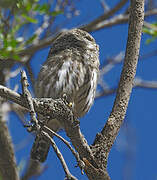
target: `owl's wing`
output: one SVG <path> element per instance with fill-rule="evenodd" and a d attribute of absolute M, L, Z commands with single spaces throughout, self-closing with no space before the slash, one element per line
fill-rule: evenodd
<path fill-rule="evenodd" d="M 70 96 L 74 94 L 74 92 L 78 91 L 84 82 L 85 79 L 86 69 L 82 63 L 82 62 L 75 59 L 69 55 L 63 56 L 65 55 L 56 55 L 49 58 L 48 59 L 44 64 L 41 69 L 38 76 L 37 82 L 35 86 L 35 93 L 37 97 L 44 97 L 59 98 L 63 93 L 70 95 Z"/>

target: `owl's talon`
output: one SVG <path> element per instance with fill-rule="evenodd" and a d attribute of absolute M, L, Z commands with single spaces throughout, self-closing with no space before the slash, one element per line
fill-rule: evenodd
<path fill-rule="evenodd" d="M 71 102 L 70 101 L 68 105 L 71 109 L 73 107 L 73 103 Z"/>
<path fill-rule="evenodd" d="M 32 124 L 25 124 L 24 127 L 26 127 L 28 132 L 33 132 L 34 131 L 38 132 L 41 128 L 41 126 L 37 124 L 38 125 Z"/>
<path fill-rule="evenodd" d="M 66 94 L 63 94 L 62 99 L 63 97 L 63 99 L 66 103 L 68 107 L 72 108 L 73 106 L 73 102 L 68 102 L 68 99 Z"/>

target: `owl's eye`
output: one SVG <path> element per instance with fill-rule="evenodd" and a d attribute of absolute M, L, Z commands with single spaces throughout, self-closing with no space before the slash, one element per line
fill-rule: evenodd
<path fill-rule="evenodd" d="M 94 39 L 89 36 L 85 36 L 86 39 L 90 41 L 94 41 L 92 40 Z"/>

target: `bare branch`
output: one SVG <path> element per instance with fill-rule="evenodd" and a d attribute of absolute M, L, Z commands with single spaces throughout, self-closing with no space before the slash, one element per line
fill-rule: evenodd
<path fill-rule="evenodd" d="M 154 56 L 157 56 L 157 50 L 155 50 L 157 49 L 153 50 L 140 56 L 140 60 L 144 60 L 150 58 Z"/>
<path fill-rule="evenodd" d="M 140 78 L 135 78 L 134 83 L 134 85 L 133 83 L 134 87 L 141 88 L 157 89 L 157 81 L 147 81 Z"/>
<path fill-rule="evenodd" d="M 28 57 L 27 55 L 26 61 L 25 59 L 23 63 L 22 61 L 22 64 L 26 69 L 29 76 L 32 87 L 33 91 L 34 90 L 35 80 L 34 74 L 31 66 L 31 62 L 33 55 L 29 55 Z"/>
<path fill-rule="evenodd" d="M 134 79 L 133 88 L 135 88 L 154 89 L 156 90 L 157 88 L 157 81 L 147 81 L 140 78 L 135 77 L 137 78 Z M 101 91 L 96 92 L 96 94 L 95 98 L 98 99 L 96 98 L 101 98 L 103 96 L 108 96 L 113 94 L 116 93 L 117 89 L 118 88 L 107 88 L 109 89 L 104 89 Z"/>
<path fill-rule="evenodd" d="M 129 27 L 127 44 L 125 58 L 120 80 L 118 88 L 116 97 L 112 111 L 108 119 L 108 120 L 100 134 L 98 134 L 94 142 L 93 147 L 93 151 L 96 151 L 96 155 L 99 160 L 101 156 L 102 156 L 103 160 L 102 164 L 105 164 L 107 160 L 104 162 L 105 158 L 103 158 L 104 157 L 104 153 L 108 154 L 113 144 L 121 125 L 125 116 L 125 115 L 130 97 L 131 92 L 133 85 L 133 81 L 135 76 L 137 63 L 138 61 L 140 43 L 143 24 L 144 16 L 144 0 L 132 0 L 131 3 L 130 14 Z M 100 152 L 99 154 L 97 153 Z"/>
<path fill-rule="evenodd" d="M 53 139 L 49 136 L 49 134 L 43 131 L 41 133 L 48 138 L 51 143 L 52 146 L 55 152 L 61 163 L 63 168 L 66 175 L 67 180 L 77 180 L 77 178 L 72 175 L 69 170 L 63 157 L 61 153 Z"/>
<path fill-rule="evenodd" d="M 48 28 L 49 24 L 49 16 L 48 15 L 44 15 L 43 18 L 43 22 L 37 29 L 34 33 L 35 36 L 36 34 L 36 37 L 34 41 L 33 42 L 34 45 L 39 44 L 40 39 L 40 35 L 43 33 L 46 28 Z"/>
<path fill-rule="evenodd" d="M 148 22 L 144 21 L 144 25 L 143 23 L 144 27 L 154 30 L 152 31 L 157 31 L 157 27 Z"/>
<path fill-rule="evenodd" d="M 38 122 L 36 118 L 36 114 L 34 108 L 33 101 L 30 93 L 27 88 L 29 86 L 27 78 L 25 71 L 21 71 L 21 79 L 22 87 L 23 95 L 26 99 L 27 102 L 29 106 L 30 111 L 31 121 L 33 123 L 37 126 L 38 124 Z"/>
<path fill-rule="evenodd" d="M 81 27 L 81 29 L 86 31 L 88 32 L 92 30 L 90 29 L 94 29 L 95 26 L 101 22 L 105 21 L 107 19 L 117 12 L 118 11 L 125 5 L 128 0 L 121 0 L 118 4 L 114 6 L 115 7 L 103 15 L 94 20 L 90 23 L 86 25 Z"/>
<path fill-rule="evenodd" d="M 2 177 L 2 179 L 9 180 L 13 179 L 14 180 L 19 180 L 18 170 L 17 169 L 14 153 L 11 137 L 8 130 L 5 120 L 3 119 L 4 117 L 2 105 L 3 103 L 2 99 L 0 99 L 0 177 Z"/>
<path fill-rule="evenodd" d="M 104 11 L 104 13 L 109 11 L 109 9 L 110 9 L 105 0 L 101 0 L 100 3 Z"/>
<path fill-rule="evenodd" d="M 91 28 L 90 25 L 88 28 L 88 24 L 81 27 L 80 28 L 89 32 L 91 32 L 99 30 L 106 27 L 111 27 L 111 26 L 123 24 L 128 22 L 129 18 L 129 15 L 127 14 L 121 14 L 117 15 L 110 19 L 106 20 L 102 20 L 101 22 L 97 23 L 95 23 L 95 26 L 92 22 L 91 24 L 93 24 Z M 146 12 L 145 13 L 145 17 L 151 16 L 153 15 L 157 15 L 157 9 L 152 9 L 154 10 L 150 10 Z"/>
<path fill-rule="evenodd" d="M 80 166 L 81 172 L 83 175 L 83 170 L 85 165 L 83 161 L 81 161 L 81 160 L 78 153 L 73 149 L 69 142 L 62 137 L 58 134 L 46 126 L 45 127 L 44 125 L 43 130 L 49 131 L 48 132 L 49 135 L 50 133 L 54 136 L 55 136 L 61 140 L 65 145 L 66 143 L 66 145 L 70 150 L 75 157 L 77 161 L 79 168 Z"/>
<path fill-rule="evenodd" d="M 28 180 L 32 177 L 34 176 L 38 176 L 45 170 L 45 166 L 43 167 L 42 167 L 40 162 L 36 161 L 30 159 L 28 163 L 28 166 L 25 173 L 22 177 L 21 180 Z"/>
<path fill-rule="evenodd" d="M 39 41 L 41 42 L 40 43 L 35 45 L 32 45 L 29 47 L 20 52 L 20 54 L 18 54 L 22 57 L 25 56 L 32 55 L 39 50 L 43 48 L 47 47 L 52 44 L 52 42 L 57 38 L 57 34 L 56 36 L 52 36 L 44 39 Z"/>
<path fill-rule="evenodd" d="M 103 91 L 97 92 L 96 93 L 95 99 L 96 98 L 97 99 L 102 97 L 103 96 L 108 96 L 113 94 L 116 93 L 117 89 L 118 88 L 111 88 L 109 89 L 103 89 Z"/>

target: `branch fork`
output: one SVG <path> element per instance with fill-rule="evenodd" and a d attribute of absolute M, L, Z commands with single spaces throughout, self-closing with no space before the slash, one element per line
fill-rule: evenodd
<path fill-rule="evenodd" d="M 66 179 L 69 180 L 77 180 L 70 172 L 61 153 L 53 139 L 52 139 L 50 135 L 54 135 L 63 141 L 71 151 L 76 158 L 77 161 L 81 168 L 81 172 L 83 172 L 83 167 L 85 166 L 81 165 L 84 163 L 80 160 L 78 153 L 76 153 L 74 149 L 70 146 L 70 143 L 53 131 L 49 128 L 45 126 L 44 125 L 44 124 L 37 120 L 36 115 L 35 109 L 33 103 L 33 99 L 31 96 L 31 94 L 28 89 L 29 84 L 27 78 L 25 71 L 21 71 L 21 76 L 22 90 L 22 94 L 29 107 L 29 111 L 31 119 L 31 124 L 25 125 L 23 126 L 27 127 L 27 131 L 30 132 L 34 131 L 39 135 L 43 135 L 47 137 L 49 139 L 54 150 L 62 165 L 66 175 Z M 71 108 L 72 107 L 72 103 L 69 103 L 68 104 L 66 95 L 64 95 L 63 98 L 63 102 Z M 43 130 L 45 129 L 46 131 Z"/>

